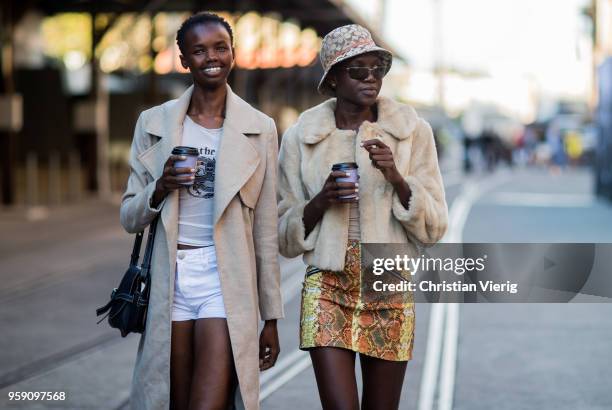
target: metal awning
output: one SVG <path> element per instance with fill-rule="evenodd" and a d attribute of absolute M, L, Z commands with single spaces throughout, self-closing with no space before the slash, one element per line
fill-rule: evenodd
<path fill-rule="evenodd" d="M 110 13 L 147 12 L 194 12 L 202 10 L 237 12 L 244 12 L 255 11 L 261 13 L 276 12 L 284 19 L 295 19 L 300 22 L 302 27 L 312 27 L 322 37 L 333 29 L 346 24 L 356 23 L 368 28 L 377 44 L 391 51 L 396 58 L 403 59 L 383 38 L 381 34 L 349 5 L 343 0 L 278 0 L 256 1 L 224 0 L 211 0 L 207 1 L 197 0 L 39 0 L 20 7 L 37 7 L 47 14 L 53 14 L 63 12 Z"/>

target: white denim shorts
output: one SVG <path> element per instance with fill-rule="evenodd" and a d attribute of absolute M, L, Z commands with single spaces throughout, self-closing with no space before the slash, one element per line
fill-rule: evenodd
<path fill-rule="evenodd" d="M 218 271 L 215 246 L 183 250 L 177 250 L 175 285 L 172 313 L 172 321 L 182 321 L 206 318 L 226 318 L 226 315 Z"/>

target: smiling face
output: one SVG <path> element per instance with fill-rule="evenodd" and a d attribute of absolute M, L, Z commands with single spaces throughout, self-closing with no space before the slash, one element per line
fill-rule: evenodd
<path fill-rule="evenodd" d="M 194 26 L 185 33 L 184 45 L 180 58 L 183 67 L 190 70 L 195 83 L 204 88 L 213 89 L 226 84 L 228 76 L 233 66 L 234 60 L 234 55 L 230 35 L 223 25 L 215 22 L 199 24 Z"/>
<path fill-rule="evenodd" d="M 351 77 L 347 68 L 354 72 L 359 71 L 354 69 L 354 67 L 366 67 L 371 69 L 375 67 L 383 67 L 383 61 L 376 52 L 372 52 L 353 57 L 335 65 L 328 75 L 327 81 L 335 91 L 336 97 L 360 106 L 371 106 L 375 104 L 382 85 L 382 78 L 377 78 L 374 72 L 371 70 L 364 79 L 355 79 Z"/>

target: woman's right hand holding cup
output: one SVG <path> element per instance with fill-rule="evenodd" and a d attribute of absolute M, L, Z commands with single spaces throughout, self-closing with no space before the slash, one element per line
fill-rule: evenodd
<path fill-rule="evenodd" d="M 187 167 L 175 168 L 174 163 L 177 161 L 184 161 L 187 157 L 183 155 L 171 155 L 165 163 L 162 176 L 156 181 L 156 187 L 151 203 L 152 207 L 157 207 L 162 200 L 166 196 L 172 191 L 193 183 L 196 169 Z"/>
<path fill-rule="evenodd" d="M 358 182 L 351 182 L 337 181 L 338 178 L 343 179 L 350 178 L 351 174 L 349 172 L 336 170 L 331 172 L 326 180 L 322 189 L 304 208 L 303 222 L 306 236 L 313 230 L 315 226 L 322 218 L 324 213 L 331 205 L 339 203 L 347 203 L 358 202 L 359 198 Z"/>
<path fill-rule="evenodd" d="M 326 180 L 324 185 L 321 191 L 315 198 L 320 208 L 325 209 L 336 203 L 345 203 L 358 202 L 359 198 L 358 182 L 340 182 L 336 180 L 339 178 L 346 178 L 350 177 L 350 174 L 344 171 L 332 171 Z"/>

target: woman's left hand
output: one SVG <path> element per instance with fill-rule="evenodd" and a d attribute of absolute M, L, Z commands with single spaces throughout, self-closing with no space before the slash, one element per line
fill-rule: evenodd
<path fill-rule="evenodd" d="M 391 149 L 380 139 L 370 139 L 361 143 L 361 146 L 368 151 L 370 160 L 371 160 L 374 167 L 380 170 L 387 181 L 393 185 L 395 185 L 403 181 L 403 179 L 396 167 Z"/>
<path fill-rule="evenodd" d="M 259 347 L 259 365 L 260 371 L 266 370 L 274 366 L 280 352 L 280 347 L 276 323 L 276 320 L 267 320 L 260 334 Z"/>
<path fill-rule="evenodd" d="M 373 166 L 379 169 L 383 174 L 385 178 L 393 187 L 405 209 L 409 208 L 412 191 L 396 167 L 391 149 L 381 140 L 377 139 L 371 139 L 360 144 L 369 152 L 369 156 Z"/>

